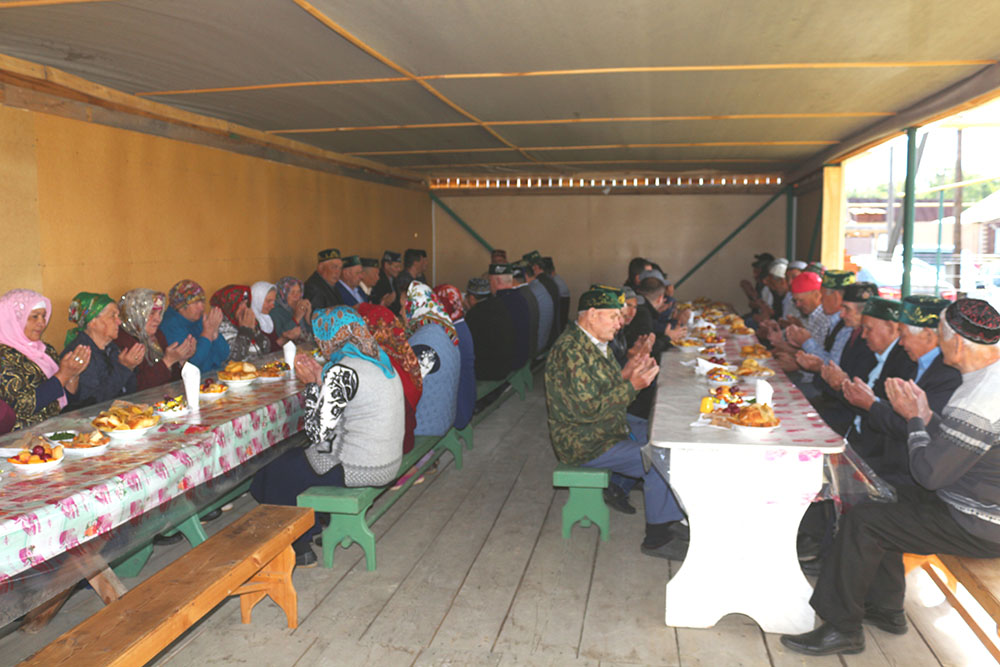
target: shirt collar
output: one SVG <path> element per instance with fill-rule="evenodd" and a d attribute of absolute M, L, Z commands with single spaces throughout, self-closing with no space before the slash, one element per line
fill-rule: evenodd
<path fill-rule="evenodd" d="M 917 362 L 918 374 L 922 375 L 925 370 L 929 367 L 940 354 L 940 347 L 936 346 L 920 357 Z"/>
<path fill-rule="evenodd" d="M 580 329 L 593 344 L 598 348 L 602 355 L 606 357 L 608 348 L 608 343 L 601 341 L 595 337 L 577 322 L 576 324 Z"/>
<path fill-rule="evenodd" d="M 876 353 L 875 356 L 878 363 L 881 364 L 885 361 L 894 348 L 898 342 L 898 337 L 884 350 L 881 354 Z"/>

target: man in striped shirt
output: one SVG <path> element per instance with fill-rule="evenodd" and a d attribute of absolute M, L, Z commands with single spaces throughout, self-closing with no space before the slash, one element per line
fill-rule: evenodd
<path fill-rule="evenodd" d="M 922 390 L 911 380 L 892 378 L 886 382 L 887 396 L 895 411 L 907 421 L 911 473 L 920 486 L 900 488 L 898 504 L 871 503 L 855 506 L 846 515 L 829 555 L 825 560 L 810 603 L 824 621 L 818 629 L 799 635 L 783 635 L 781 641 L 788 649 L 811 655 L 863 652 L 865 645 L 863 621 L 893 634 L 904 634 L 908 628 L 903 608 L 905 583 L 902 553 L 947 554 L 981 558 L 1000 557 L 1000 486 L 995 483 L 1000 473 L 1000 366 L 1000 314 L 985 301 L 963 298 L 947 308 L 939 324 L 940 347 L 945 363 L 960 370 L 963 381 L 939 415 L 933 413 Z"/>

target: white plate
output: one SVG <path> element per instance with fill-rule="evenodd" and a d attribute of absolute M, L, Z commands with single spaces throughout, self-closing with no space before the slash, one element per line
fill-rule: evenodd
<path fill-rule="evenodd" d="M 66 430 L 55 431 L 43 434 L 43 437 L 50 443 L 54 445 L 64 445 L 72 440 L 80 431 L 66 429 Z M 64 440 L 53 440 L 51 436 L 55 435 L 57 433 L 70 433 L 74 436 Z"/>
<path fill-rule="evenodd" d="M 708 380 L 709 387 L 715 388 L 723 386 L 733 386 L 739 383 L 738 379 L 734 380 L 719 381 L 715 380 Z"/>
<path fill-rule="evenodd" d="M 219 381 L 227 385 L 232 389 L 239 389 L 244 388 L 250 385 L 258 379 L 256 378 L 241 380 L 226 380 L 219 377 Z"/>
<path fill-rule="evenodd" d="M 39 473 L 49 471 L 57 467 L 63 463 L 65 456 L 56 460 L 43 463 L 25 464 L 11 463 L 12 468 L 16 471 L 31 474 Z"/>
<path fill-rule="evenodd" d="M 223 392 L 199 392 L 200 400 L 205 401 L 212 401 L 216 400 L 220 398 L 228 393 L 228 389 Z"/>
<path fill-rule="evenodd" d="M 287 378 L 288 372 L 284 370 L 279 376 L 275 377 L 263 376 L 264 375 L 258 376 L 257 380 L 261 382 L 277 382 L 282 381 Z"/>
<path fill-rule="evenodd" d="M 106 435 L 111 438 L 112 442 L 116 441 L 121 442 L 133 442 L 142 438 L 147 432 L 160 426 L 158 423 L 151 426 L 137 429 L 110 431 L 99 429 Z"/>
<path fill-rule="evenodd" d="M 762 437 L 781 427 L 780 425 L 769 427 L 755 427 L 733 424 L 732 426 L 733 430 L 740 434 L 755 438 Z"/>
<path fill-rule="evenodd" d="M 107 444 L 95 447 L 83 448 L 74 448 L 64 446 L 64 455 L 78 458 L 82 458 L 96 456 L 105 453 L 110 446 L 110 442 Z"/>

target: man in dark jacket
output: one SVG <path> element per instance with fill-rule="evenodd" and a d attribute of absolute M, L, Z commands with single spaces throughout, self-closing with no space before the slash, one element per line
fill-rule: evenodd
<path fill-rule="evenodd" d="M 468 283 L 465 320 L 472 335 L 475 353 L 475 373 L 477 381 L 490 381 L 503 380 L 514 370 L 513 357 L 514 327 L 508 310 L 502 301 L 492 296 L 488 282 L 481 278 L 473 278 Z"/>
<path fill-rule="evenodd" d="M 343 305 L 342 299 L 335 287 L 340 277 L 342 269 L 342 259 L 339 249 L 329 248 L 319 252 L 316 271 L 306 280 L 304 288 L 304 297 L 309 300 L 314 312 L 322 308 Z"/>

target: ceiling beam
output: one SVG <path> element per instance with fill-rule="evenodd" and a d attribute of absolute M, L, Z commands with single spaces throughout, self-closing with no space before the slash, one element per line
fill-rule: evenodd
<path fill-rule="evenodd" d="M 742 142 L 736 141 L 704 142 L 649 143 L 559 146 L 544 146 L 522 147 L 527 151 L 586 150 L 590 149 L 601 150 L 612 149 L 655 148 L 702 147 L 737 147 L 760 146 L 814 146 L 833 145 L 839 142 L 833 140 L 802 140 L 798 141 L 752 141 Z M 347 154 L 359 156 L 400 155 L 485 152 L 509 150 L 501 147 L 491 148 L 463 148 L 354 152 Z"/>

